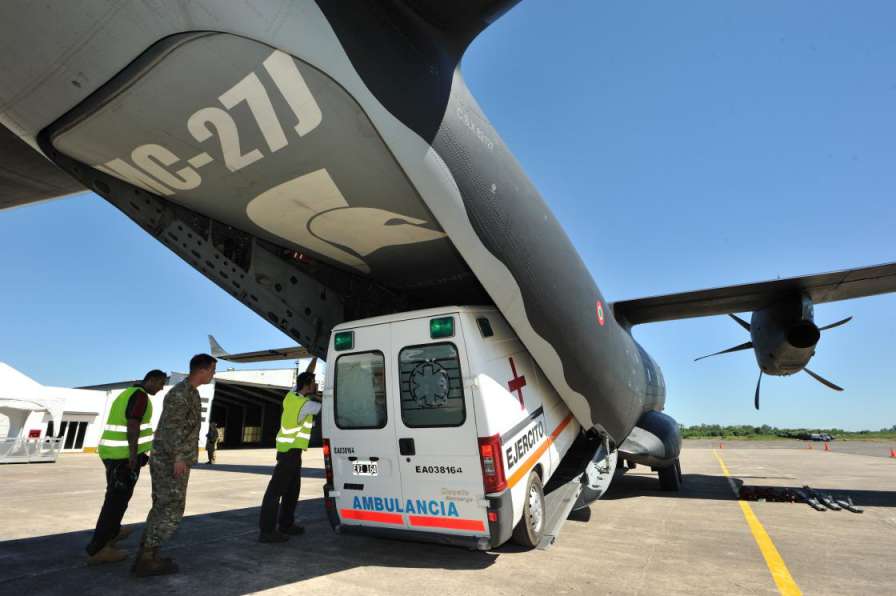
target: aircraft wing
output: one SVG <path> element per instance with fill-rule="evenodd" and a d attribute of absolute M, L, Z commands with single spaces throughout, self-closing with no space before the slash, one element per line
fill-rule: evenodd
<path fill-rule="evenodd" d="M 5 127 L 0 124 L 0 210 L 71 194 L 85 190 L 84 187 Z"/>
<path fill-rule="evenodd" d="M 213 336 L 209 335 L 208 338 L 211 351 L 211 355 L 218 359 L 234 362 L 259 362 L 283 360 L 294 360 L 311 357 L 307 349 L 300 346 L 278 349 L 272 349 L 234 354 L 230 354 L 223 349 Z"/>
<path fill-rule="evenodd" d="M 620 323 L 633 325 L 645 323 L 759 310 L 772 304 L 784 296 L 800 293 L 807 294 L 815 304 L 869 296 L 896 291 L 896 262 L 874 266 L 813 275 L 658 296 L 617 302 L 612 305 L 614 315 Z"/>

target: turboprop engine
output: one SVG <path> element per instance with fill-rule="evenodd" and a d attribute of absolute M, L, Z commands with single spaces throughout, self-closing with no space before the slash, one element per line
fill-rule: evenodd
<path fill-rule="evenodd" d="M 785 376 L 804 371 L 818 381 L 837 391 L 842 391 L 842 388 L 805 367 L 813 356 L 822 331 L 845 324 L 850 321 L 852 317 L 819 328 L 814 321 L 814 306 L 812 301 L 806 294 L 791 297 L 777 302 L 765 308 L 753 311 L 750 324 L 733 314 L 728 315 L 749 332 L 752 340 L 734 347 L 695 359 L 699 360 L 712 356 L 753 348 L 760 371 L 754 399 L 755 408 L 759 410 L 759 390 L 763 373 L 778 376 Z"/>

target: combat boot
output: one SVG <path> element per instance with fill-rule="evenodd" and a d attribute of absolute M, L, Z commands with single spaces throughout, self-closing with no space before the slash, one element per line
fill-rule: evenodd
<path fill-rule="evenodd" d="M 144 547 L 139 559 L 136 562 L 135 573 L 137 577 L 143 577 L 163 575 L 176 573 L 180 570 L 178 566 L 171 558 L 160 558 L 158 555 L 158 547 Z"/>
<path fill-rule="evenodd" d="M 88 558 L 87 563 L 90 566 L 98 565 L 108 563 L 112 563 L 121 561 L 127 559 L 127 553 L 116 549 L 110 544 L 108 544 L 93 555 Z"/>
<path fill-rule="evenodd" d="M 130 568 L 130 573 L 135 575 L 138 563 L 142 557 L 145 549 L 144 544 L 142 536 L 133 562 Z M 173 563 L 173 559 L 169 557 L 159 557 L 159 559 L 165 562 Z"/>
<path fill-rule="evenodd" d="M 109 542 L 110 545 L 115 546 L 117 542 L 118 542 L 127 538 L 131 535 L 133 531 L 132 527 L 125 526 L 121 526 L 119 533 Z"/>

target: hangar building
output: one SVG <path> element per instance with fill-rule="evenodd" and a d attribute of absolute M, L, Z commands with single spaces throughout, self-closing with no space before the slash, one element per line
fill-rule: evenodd
<path fill-rule="evenodd" d="M 0 442 L 10 454 L 39 451 L 46 452 L 51 446 L 61 452 L 95 452 L 111 405 L 122 390 L 136 382 L 131 380 L 72 389 L 45 386 L 7 365 L 0 362 Z M 200 447 L 204 447 L 209 420 L 214 421 L 219 428 L 220 448 L 273 447 L 279 426 L 282 400 L 286 392 L 294 386 L 297 370 L 303 370 L 308 361 L 300 362 L 298 368 L 218 371 L 212 383 L 199 387 L 202 404 L 202 426 L 200 430 Z M 185 377 L 185 373 L 171 372 L 164 388 L 153 397 L 153 425 L 157 424 L 166 393 Z M 320 445 L 320 425 L 315 423 L 311 446 Z M 53 408 L 37 405 L 45 403 L 62 404 Z M 321 384 L 323 372 L 320 366 L 317 375 Z M 0 463 L 5 459 L 0 448 Z M 25 407 L 29 404 L 35 404 L 30 411 Z M 7 461 L 24 461 L 13 458 Z"/>

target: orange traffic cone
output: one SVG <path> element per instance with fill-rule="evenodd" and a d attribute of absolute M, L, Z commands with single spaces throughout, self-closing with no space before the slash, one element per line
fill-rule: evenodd
<path fill-rule="evenodd" d="M 827 451 L 831 451 L 830 448 L 829 444 L 830 443 L 826 442 L 824 444 L 824 450 Z"/>
<path fill-rule="evenodd" d="M 896 458 L 896 449 L 891 449 L 890 452 L 890 457 L 892 458 Z"/>
<path fill-rule="evenodd" d="M 724 447 L 722 442 L 720 442 L 719 445 L 719 449 L 723 449 Z"/>

